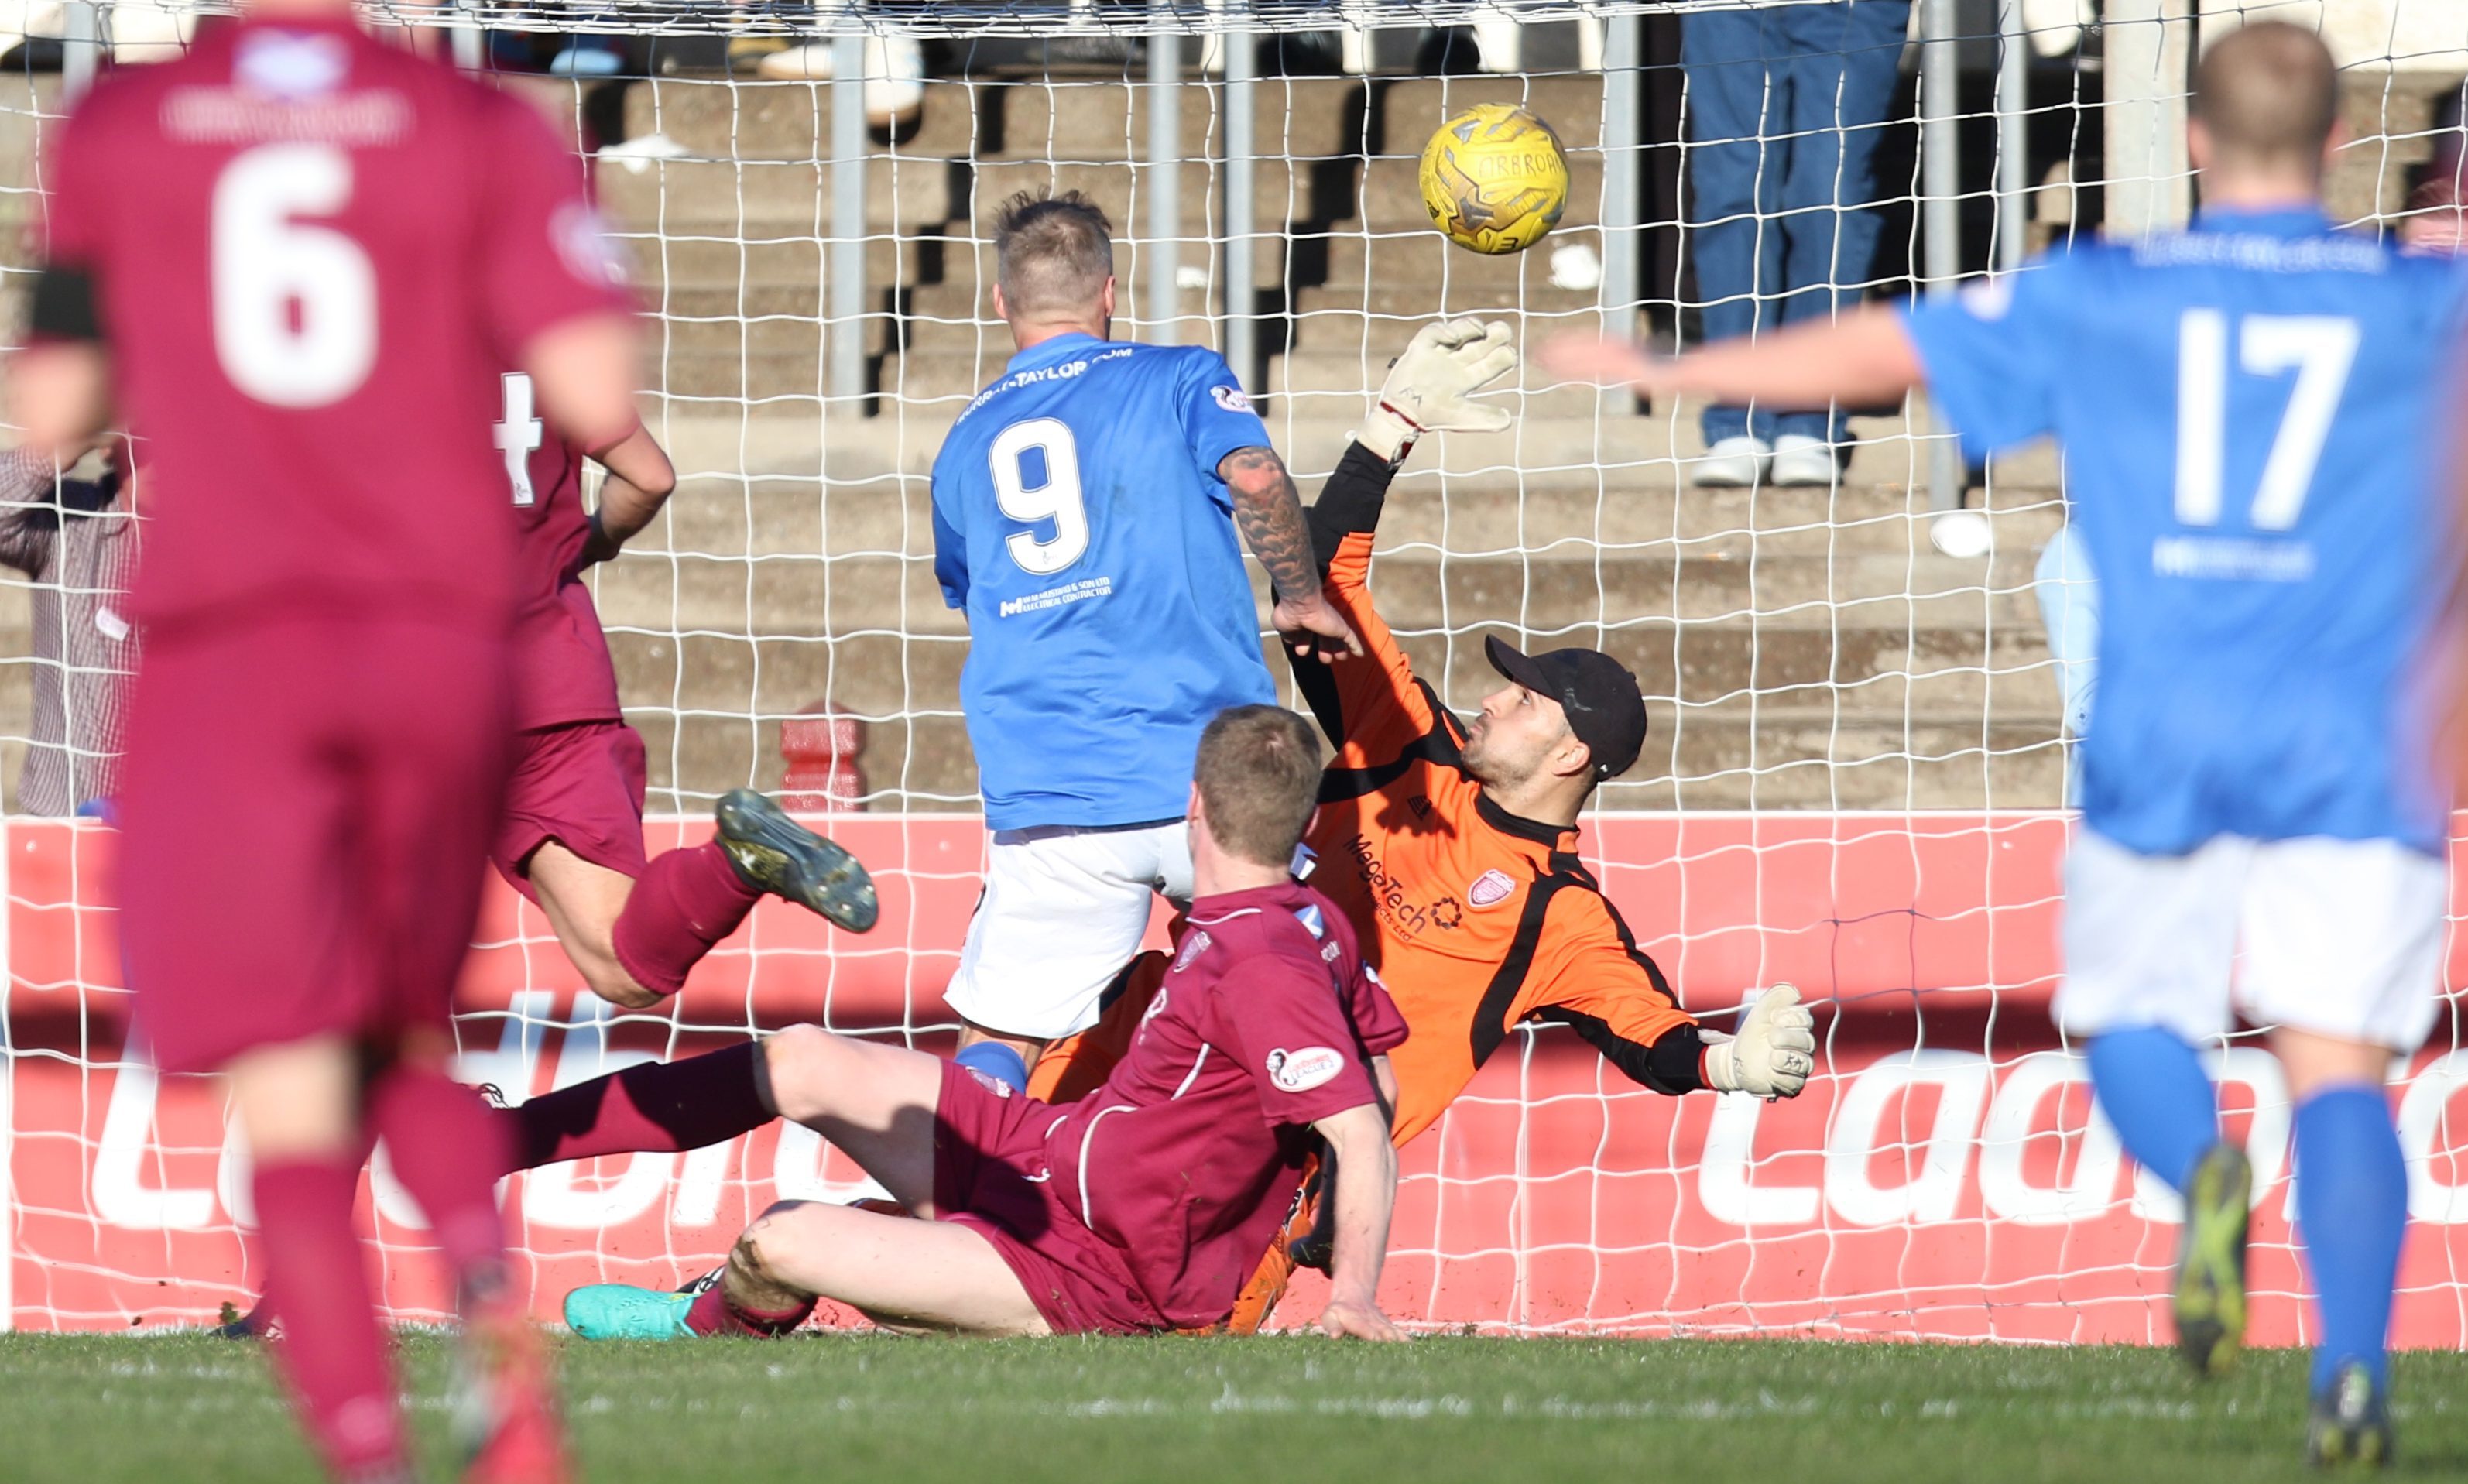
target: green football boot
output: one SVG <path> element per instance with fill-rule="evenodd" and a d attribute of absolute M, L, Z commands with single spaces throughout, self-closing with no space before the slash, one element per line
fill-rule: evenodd
<path fill-rule="evenodd" d="M 773 800 L 751 788 L 737 788 L 721 796 L 716 810 L 720 841 L 743 881 L 808 908 L 845 930 L 863 933 L 874 926 L 880 914 L 876 888 L 863 865 L 842 847 L 796 823 Z"/>
<path fill-rule="evenodd" d="M 2200 1375 L 2220 1377 L 2234 1366 L 2246 1329 L 2246 1267 L 2251 1172 L 2247 1156 L 2235 1145 L 2216 1144 L 2199 1159 L 2184 1194 L 2185 1211 L 2173 1301 L 2179 1351 Z"/>

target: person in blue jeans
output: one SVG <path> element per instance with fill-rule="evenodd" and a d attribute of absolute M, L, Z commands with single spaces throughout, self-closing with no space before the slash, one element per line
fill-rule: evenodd
<path fill-rule="evenodd" d="M 1834 314 L 1868 280 L 1880 225 L 1873 202 L 1875 151 L 1893 95 L 1911 8 L 1908 0 L 1838 0 L 1688 14 L 1682 24 L 1691 208 L 1687 220 L 1706 341 L 1726 339 Z M 1707 453 L 1691 473 L 1698 486 L 1828 485 L 1836 478 L 1847 426 L 1841 411 L 1777 413 L 1736 405 L 1712 405 L 1702 416 Z"/>

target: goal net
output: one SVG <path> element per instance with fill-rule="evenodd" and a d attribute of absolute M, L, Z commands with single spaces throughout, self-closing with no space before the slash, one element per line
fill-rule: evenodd
<path fill-rule="evenodd" d="M 1679 346 L 1878 297 L 1940 292 L 2078 234 L 2178 221 L 2194 196 L 2180 143 L 2188 62 L 2202 36 L 2265 14 L 2323 26 L 2342 62 L 2349 144 L 2331 181 L 2338 215 L 2382 232 L 2455 229 L 2468 35 L 2450 1 L 1860 0 L 1877 33 L 1810 43 L 1800 4 L 940 0 L 853 9 L 825 0 L 612 0 L 608 5 L 378 12 L 465 64 L 521 74 L 575 134 L 654 330 L 647 418 L 683 476 L 665 517 L 591 579 L 651 768 L 652 849 L 703 836 L 715 796 L 741 784 L 784 790 L 873 867 L 885 912 L 865 937 L 767 904 L 658 1013 L 618 1015 L 587 993 L 539 914 L 493 883 L 461 994 L 462 1074 L 518 1099 L 638 1061 L 704 1052 L 797 1021 L 947 1050 L 956 1023 L 941 999 L 974 897 L 984 840 L 956 687 L 968 637 L 933 582 L 926 471 L 951 420 L 1012 354 L 989 303 L 993 207 L 1017 189 L 1085 190 L 1117 226 L 1120 337 L 1214 344 L 1233 359 L 1309 498 L 1395 353 L 1423 322 L 1464 313 L 1508 320 L 1520 341 L 1592 327 Z M 1691 1008 L 1722 1023 L 1758 985 L 1794 981 L 1819 1008 L 1821 1071 L 1796 1102 L 1645 1093 L 1560 1028 L 1511 1036 L 1445 1121 L 1407 1149 L 1386 1294 L 1391 1312 L 1429 1327 L 2146 1341 L 2157 1337 L 2176 1210 L 2090 1110 L 2084 1061 L 2050 1029 L 2070 723 L 2091 588 L 2060 557 L 2062 466 L 2045 447 L 1967 471 L 1923 400 L 1797 422 L 1556 386 L 1531 368 L 1503 396 L 1515 424 L 1419 448 L 1388 507 L 1373 585 L 1425 678 L 1468 707 L 1493 683 L 1479 640 L 1604 647 L 1643 678 L 1653 725 L 1644 757 L 1584 821 L 1586 859 Z M 44 481 L 0 503 L 0 696 L 8 808 L 0 1054 L 0 1327 L 83 1329 L 199 1322 L 259 1291 L 245 1158 L 212 1083 L 155 1075 L 131 1032 L 118 967 L 108 823 L 39 814 L 27 771 L 108 752 L 95 715 L 126 656 L 83 634 L 111 595 L 59 556 L 73 528 L 126 516 Z M 793 1126 L 710 1150 L 541 1169 L 504 1188 L 541 1316 L 580 1282 L 675 1283 L 708 1269 L 771 1200 L 862 1195 L 858 1171 Z M 1522 103 L 1559 131 L 1574 180 L 1560 228 L 1524 254 L 1490 259 L 1449 246 L 1424 216 L 1414 162 L 1443 118 L 1491 100 Z M 192 7 L 0 6 L 0 202 L 21 227 L 39 210 L 42 148 L 84 76 L 176 52 L 199 18 Z M 2451 1013 L 2392 1078 L 2415 1183 L 2398 1336 L 2407 1345 L 2468 1342 L 2468 1131 L 2451 1118 L 2468 1070 Z M 2283 1084 L 2269 1053 L 2241 1034 L 2211 1051 L 2257 1159 L 2256 1331 L 2268 1342 L 2303 1339 Z M 398 1316 L 443 1313 L 425 1234 L 378 1154 L 367 1204 Z M 1722 439 L 1748 435 L 1787 451 L 1748 488 L 1696 488 Z"/>

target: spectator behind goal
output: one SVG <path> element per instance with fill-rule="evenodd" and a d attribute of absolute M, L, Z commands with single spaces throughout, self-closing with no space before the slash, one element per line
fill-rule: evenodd
<path fill-rule="evenodd" d="M 1688 14 L 1682 21 L 1689 169 L 1688 234 L 1706 341 L 1750 336 L 1836 314 L 1867 279 L 1881 225 L 1875 209 L 1875 151 L 1893 95 L 1911 8 L 1908 0 L 1834 0 Z M 1848 432 L 1842 409 L 1778 411 L 1716 401 L 1701 414 L 1706 452 L 1690 476 L 1699 487 L 1828 486 L 1834 481 Z"/>
<path fill-rule="evenodd" d="M 31 586 L 32 710 L 27 755 L 17 785 L 16 813 L 57 818 L 98 810 L 117 791 L 126 687 L 137 659 L 137 635 L 124 605 L 138 550 L 135 512 L 120 502 L 125 477 L 120 458 L 96 481 L 59 479 L 50 458 L 30 449 L 0 456 L 0 561 L 25 575 Z"/>

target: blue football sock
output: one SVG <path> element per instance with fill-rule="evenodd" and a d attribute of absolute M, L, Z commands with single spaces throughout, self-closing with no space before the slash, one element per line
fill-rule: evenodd
<path fill-rule="evenodd" d="M 2097 1101 L 2135 1159 L 2182 1193 L 2197 1160 L 2220 1139 L 2216 1092 L 2193 1047 L 2170 1030 L 2146 1026 L 2109 1032 L 2090 1040 L 2088 1054 Z"/>
<path fill-rule="evenodd" d="M 2388 1383 L 2387 1342 L 2408 1205 L 2408 1185 L 2404 1157 L 2384 1090 L 2376 1085 L 2345 1083 L 2318 1091 L 2296 1109 L 2295 1120 L 2298 1225 L 2320 1309 L 2322 1339 L 2313 1363 L 2313 1388 L 2324 1387 L 2338 1364 L 2353 1359 L 2365 1362 L 2379 1383 Z"/>
<path fill-rule="evenodd" d="M 954 1055 L 953 1062 L 1008 1086 L 1016 1093 L 1026 1093 L 1029 1078 L 1029 1069 L 1022 1055 L 1011 1045 L 994 1041 L 979 1041 L 962 1049 Z"/>

